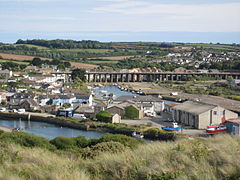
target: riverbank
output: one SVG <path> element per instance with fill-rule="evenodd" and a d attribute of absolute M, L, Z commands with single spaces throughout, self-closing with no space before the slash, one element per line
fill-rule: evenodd
<path fill-rule="evenodd" d="M 12 131 L 12 129 L 10 128 L 5 127 L 1 126 L 0 126 L 0 130 L 4 131 L 5 132 L 11 133 Z"/>
<path fill-rule="evenodd" d="M 132 133 L 135 132 L 142 133 L 147 139 L 156 140 L 174 140 L 179 137 L 183 137 L 185 135 L 182 135 L 170 132 L 166 132 L 161 130 L 157 128 L 153 128 L 152 126 L 143 125 L 115 124 L 105 123 L 88 120 L 81 120 L 70 118 L 59 118 L 47 117 L 33 116 L 32 114 L 30 121 L 43 122 L 44 122 L 57 125 L 62 127 L 66 127 L 80 130 L 91 131 L 95 131 L 108 133 L 117 134 L 121 134 L 129 136 L 132 136 Z M 17 120 L 21 119 L 23 121 L 28 121 L 29 116 L 27 114 L 7 113 L 0 113 L 0 116 L 2 120 Z"/>

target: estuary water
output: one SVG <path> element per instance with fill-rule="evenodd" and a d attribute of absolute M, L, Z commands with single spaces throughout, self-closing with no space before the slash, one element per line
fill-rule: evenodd
<path fill-rule="evenodd" d="M 18 120 L 0 120 L 0 126 L 2 126 L 12 128 L 18 128 L 20 127 L 24 129 L 21 131 L 28 133 L 38 135 L 36 136 L 41 136 L 48 139 L 52 139 L 59 136 L 71 137 L 84 136 L 86 137 L 86 139 L 98 138 L 104 135 L 104 133 L 100 132 L 92 131 L 88 131 L 73 129 L 71 128 L 61 127 L 57 125 L 52 124 L 43 122 L 35 122 L 21 121 L 21 122 Z"/>

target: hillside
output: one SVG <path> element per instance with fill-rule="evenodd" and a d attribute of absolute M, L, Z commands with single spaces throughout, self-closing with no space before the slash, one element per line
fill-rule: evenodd
<path fill-rule="evenodd" d="M 240 140 L 227 135 L 223 135 L 205 139 L 199 139 L 201 138 L 180 140 L 176 142 L 157 142 L 149 144 L 140 145 L 132 150 L 126 148 L 124 152 L 100 154 L 93 159 L 83 159 L 77 156 L 73 153 L 60 151 L 54 151 L 35 147 L 31 148 L 18 145 L 0 142 L 0 179 L 75 179 L 79 180 L 96 179 L 150 179 L 158 180 L 181 179 L 207 179 L 212 180 L 227 179 L 231 180 L 240 178 L 240 165 L 239 161 L 240 155 Z"/>

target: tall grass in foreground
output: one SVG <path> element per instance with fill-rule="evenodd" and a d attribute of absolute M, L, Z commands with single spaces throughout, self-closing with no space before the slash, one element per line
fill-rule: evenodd
<path fill-rule="evenodd" d="M 240 178 L 240 140 L 227 135 L 223 135 L 210 138 L 202 139 L 198 138 L 181 140 L 173 142 L 158 142 L 142 145 L 133 150 L 128 149 L 122 153 L 107 153 L 99 155 L 95 159 L 83 160 L 70 153 L 65 153 L 61 154 L 52 152 L 41 148 L 28 148 L 13 144 L 0 143 L 0 179 L 8 180 L 9 179 L 59 179 L 63 180 L 74 179 L 80 180 L 97 179 L 120 179 L 118 180 L 139 179 L 167 180 L 176 179 L 210 179 L 208 180 L 227 179 L 232 180 Z"/>
<path fill-rule="evenodd" d="M 164 142 L 151 144 L 142 146 L 133 151 L 128 151 L 122 154 L 117 155 L 115 154 L 107 154 L 100 156 L 93 161 L 90 161 L 85 164 L 85 168 L 95 176 L 100 179 L 117 179 L 121 180 L 128 179 L 167 179 L 165 180 L 174 179 L 201 179 L 205 180 L 207 179 L 211 180 L 218 179 L 240 179 L 240 139 L 239 139 L 226 135 L 205 139 L 199 139 L 183 140 L 175 142 Z"/>

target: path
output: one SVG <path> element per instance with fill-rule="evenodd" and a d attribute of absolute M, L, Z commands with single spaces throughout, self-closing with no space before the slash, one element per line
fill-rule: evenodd
<path fill-rule="evenodd" d="M 12 132 L 12 129 L 6 127 L 0 126 L 0 130 L 10 133 Z"/>

